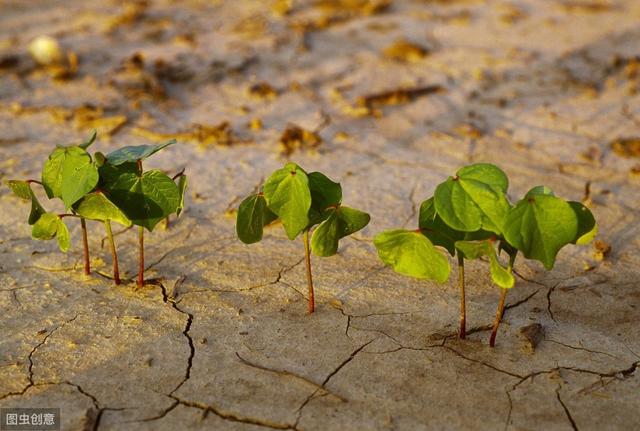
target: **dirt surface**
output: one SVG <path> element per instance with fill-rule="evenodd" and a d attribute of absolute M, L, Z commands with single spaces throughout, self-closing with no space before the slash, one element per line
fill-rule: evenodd
<path fill-rule="evenodd" d="M 131 280 L 117 288 L 107 277 L 111 264 L 101 224 L 89 223 L 93 275 L 82 275 L 80 228 L 72 222 L 72 250 L 62 255 L 53 242 L 35 242 L 25 221 L 29 208 L 3 187 L 0 191 L 0 407 L 61 407 L 64 430 L 283 429 L 310 430 L 534 429 L 627 430 L 640 428 L 640 234 L 638 135 L 640 131 L 640 5 L 636 0 L 392 1 L 293 2 L 203 1 L 131 3 L 88 1 L 3 1 L 0 7 L 0 178 L 39 178 L 39 168 L 55 144 L 78 142 L 95 126 L 100 134 L 94 149 L 105 152 L 122 145 L 156 142 L 175 136 L 180 143 L 156 156 L 147 164 L 174 172 L 185 167 L 192 183 L 185 214 L 167 230 L 159 229 L 147 238 L 148 278 L 158 279 L 138 291 Z M 431 195 L 435 185 L 464 165 L 478 160 L 499 164 L 511 178 L 510 197 L 515 200 L 533 185 L 544 183 L 564 198 L 587 201 L 600 224 L 599 239 L 612 247 L 603 260 L 592 246 L 564 248 L 552 272 L 527 261 L 516 262 L 517 284 L 507 297 L 507 309 L 494 350 L 486 343 L 499 293 L 479 263 L 469 265 L 467 310 L 471 334 L 465 342 L 456 339 L 458 296 L 454 275 L 446 286 L 399 276 L 379 261 L 370 239 L 381 229 L 415 225 L 420 202 Z M 363 232 L 343 241 L 338 256 L 313 259 L 317 312 L 307 316 L 302 242 L 289 242 L 278 225 L 267 230 L 263 242 L 247 247 L 235 238 L 233 209 L 260 181 L 289 158 L 309 170 L 320 170 L 343 183 L 345 204 L 369 211 L 373 221 Z M 56 69 L 36 66 L 26 50 L 30 40 L 46 33 L 78 58 Z M 126 277 L 136 276 L 136 235 L 132 229 L 115 236 Z M 545 334 L 533 350 L 520 328 L 539 323 Z M 305 139 L 279 142 L 287 127 Z M 48 209 L 58 205 L 39 194 Z"/>

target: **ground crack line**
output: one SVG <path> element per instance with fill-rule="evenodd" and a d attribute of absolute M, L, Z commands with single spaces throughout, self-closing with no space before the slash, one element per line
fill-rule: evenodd
<path fill-rule="evenodd" d="M 345 366 L 349 363 L 366 347 L 378 338 L 373 338 L 356 349 L 330 373 L 326 377 L 318 388 L 304 400 L 302 404 L 298 407 L 297 412 L 297 417 L 293 427 L 298 430 L 298 425 L 301 419 L 304 409 L 311 400 L 315 397 L 319 390 L 324 389 L 330 380 Z"/>
<path fill-rule="evenodd" d="M 570 423 L 572 428 L 574 431 L 578 431 L 578 428 L 575 421 L 572 416 L 568 408 L 563 401 L 560 394 L 560 390 L 559 387 L 556 391 L 556 396 L 558 401 L 562 407 Z"/>
<path fill-rule="evenodd" d="M 80 314 L 76 314 L 74 317 L 53 328 L 30 352 L 28 356 L 28 360 L 29 364 L 28 369 L 28 383 L 21 391 L 17 392 L 12 392 L 5 394 L 0 397 L 0 400 L 4 399 L 11 396 L 22 395 L 26 393 L 29 389 L 35 385 L 33 368 L 34 366 L 33 360 L 33 356 L 40 347 L 44 345 L 47 341 L 55 332 L 63 327 L 67 324 L 75 320 Z"/>

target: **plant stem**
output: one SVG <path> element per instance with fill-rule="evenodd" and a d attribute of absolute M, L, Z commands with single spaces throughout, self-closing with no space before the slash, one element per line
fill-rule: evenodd
<path fill-rule="evenodd" d="M 110 221 L 106 220 L 104 223 L 106 228 L 107 236 L 109 242 L 113 260 L 113 271 L 114 281 L 116 285 L 119 285 L 121 282 L 119 275 L 118 259 L 115 245 L 112 232 Z"/>
<path fill-rule="evenodd" d="M 490 344 L 490 347 L 494 347 L 498 329 L 503 315 L 506 297 L 508 290 L 503 288 L 501 291 L 498 307 L 497 309 L 489 344 Z M 517 254 L 517 250 L 514 254 L 510 254 L 510 258 L 507 270 L 511 273 Z"/>
<path fill-rule="evenodd" d="M 144 227 L 139 226 L 139 269 L 137 283 L 138 288 L 142 288 L 144 284 Z"/>
<path fill-rule="evenodd" d="M 90 264 L 89 250 L 88 245 L 88 241 L 86 223 L 85 219 L 81 218 L 82 237 L 83 243 L 83 248 L 84 268 L 84 272 L 87 276 L 91 273 Z"/>
<path fill-rule="evenodd" d="M 459 339 L 466 339 L 466 312 L 465 289 L 464 262 L 464 257 L 459 250 L 458 253 L 458 281 L 460 292 L 460 318 Z"/>
<path fill-rule="evenodd" d="M 308 313 L 313 313 L 315 308 L 314 293 L 312 276 L 311 269 L 311 263 L 309 241 L 309 231 L 305 230 L 303 234 L 303 240 L 305 248 L 306 273 L 307 277 L 308 289 L 309 293 L 308 306 Z"/>

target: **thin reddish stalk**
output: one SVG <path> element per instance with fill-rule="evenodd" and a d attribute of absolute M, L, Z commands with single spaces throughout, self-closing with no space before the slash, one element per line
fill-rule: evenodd
<path fill-rule="evenodd" d="M 87 276 L 91 273 L 90 264 L 90 258 L 89 253 L 88 240 L 86 222 L 84 218 L 81 218 L 82 237 L 83 243 L 84 272 Z"/>
<path fill-rule="evenodd" d="M 305 253 L 306 271 L 308 287 L 309 296 L 308 303 L 308 313 L 313 313 L 315 308 L 314 293 L 312 276 L 311 267 L 311 263 L 309 241 L 309 233 L 306 229 L 303 234 L 303 240 L 305 248 Z"/>
<path fill-rule="evenodd" d="M 139 226 L 139 270 L 138 274 L 137 283 L 138 288 L 143 287 L 144 283 L 144 228 L 141 226 Z"/>
<path fill-rule="evenodd" d="M 466 339 L 466 311 L 465 288 L 464 263 L 464 258 L 460 251 L 458 251 L 458 281 L 460 293 L 460 316 L 459 339 Z"/>

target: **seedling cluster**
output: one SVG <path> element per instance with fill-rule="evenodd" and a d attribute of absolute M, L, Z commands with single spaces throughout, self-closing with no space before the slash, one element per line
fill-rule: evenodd
<path fill-rule="evenodd" d="M 384 231 L 375 237 L 374 242 L 381 260 L 401 274 L 421 279 L 431 279 L 442 284 L 449 279 L 450 265 L 445 253 L 437 248 L 442 247 L 453 257 L 457 257 L 458 281 L 460 292 L 460 338 L 465 338 L 466 317 L 464 267 L 465 260 L 484 258 L 488 263 L 490 276 L 495 284 L 502 288 L 489 345 L 494 346 L 508 290 L 514 286 L 513 266 L 517 256 L 521 254 L 526 258 L 540 261 L 548 271 L 553 268 L 557 254 L 562 247 L 569 244 L 585 244 L 591 241 L 597 232 L 596 222 L 589 209 L 579 202 L 567 201 L 555 196 L 549 188 L 542 186 L 535 187 L 528 191 L 522 199 L 512 205 L 507 197 L 508 179 L 503 171 L 491 164 L 481 163 L 464 167 L 436 187 L 434 195 L 421 204 L 418 230 L 399 229 Z M 499 254 L 504 251 L 508 257 L 508 264 L 501 263 Z"/>
<path fill-rule="evenodd" d="M 104 224 L 113 260 L 113 278 L 116 285 L 121 283 L 116 249 L 111 226 L 112 221 L 127 227 L 134 225 L 139 226 L 139 267 L 137 284 L 141 287 L 144 283 L 144 229 L 152 231 L 159 221 L 166 219 L 173 213 L 179 215 L 184 207 L 184 197 L 188 179 L 182 171 L 172 178 L 159 170 L 143 171 L 142 161 L 176 141 L 171 141 L 158 145 L 127 146 L 105 155 L 97 151 L 92 157 L 87 151 L 97 137 L 95 131 L 88 140 L 78 145 L 56 146 L 42 167 L 41 180 L 10 180 L 8 184 L 14 194 L 23 199 L 32 201 L 28 222 L 32 227 L 32 237 L 43 241 L 56 238 L 61 251 L 68 252 L 70 245 L 69 229 L 63 219 L 67 217 L 79 218 L 82 229 L 84 273 L 91 274 L 86 220 L 98 221 Z M 46 211 L 31 188 L 32 183 L 43 187 L 48 199 L 59 198 L 63 203 L 67 212 L 60 214 Z"/>
<path fill-rule="evenodd" d="M 301 233 L 304 245 L 308 291 L 308 312 L 313 313 L 315 307 L 310 252 L 318 256 L 327 257 L 337 253 L 339 240 L 364 228 L 370 221 L 370 214 L 342 205 L 342 189 L 340 184 L 333 181 L 320 172 L 308 173 L 294 163 L 287 163 L 284 167 L 273 172 L 258 192 L 249 196 L 240 203 L 237 215 L 236 231 L 239 239 L 246 244 L 259 242 L 263 236 L 263 227 L 277 220 L 281 221 L 288 238 L 294 241 Z M 308 235 L 312 229 L 311 242 Z"/>
<path fill-rule="evenodd" d="M 479 163 L 464 167 L 437 186 L 433 196 L 421 203 L 418 226 L 415 230 L 398 229 L 383 231 L 373 239 L 381 260 L 402 275 L 444 283 L 449 279 L 451 268 L 446 252 L 457 261 L 460 296 L 459 338 L 466 337 L 465 260 L 481 259 L 488 263 L 488 273 L 501 291 L 490 340 L 493 347 L 504 309 L 507 292 L 515 285 L 513 266 L 518 255 L 541 262 L 548 271 L 552 269 L 559 250 L 569 244 L 587 244 L 597 234 L 597 224 L 589 209 L 580 203 L 561 199 L 545 186 L 535 186 L 513 205 L 507 197 L 508 179 L 503 171 L 491 164 Z M 152 231 L 160 221 L 183 210 L 187 178 L 182 171 L 172 178 L 158 169 L 143 171 L 143 161 L 176 141 L 155 145 L 128 146 L 105 155 L 97 152 L 92 156 L 86 151 L 96 139 L 95 132 L 85 143 L 55 148 L 42 168 L 41 180 L 9 181 L 9 186 L 17 196 L 32 203 L 28 219 L 34 238 L 44 240 L 56 238 L 60 249 L 65 252 L 70 248 L 70 236 L 64 217 L 80 218 L 82 229 L 85 273 L 90 274 L 86 219 L 104 223 L 113 259 L 113 280 L 120 285 L 117 253 L 110 223 L 115 222 L 127 227 L 138 225 L 139 253 L 138 287 L 144 285 L 144 230 Z M 313 313 L 315 306 L 310 253 L 325 258 L 336 254 L 341 239 L 362 229 L 371 221 L 368 213 L 342 205 L 342 186 L 320 172 L 308 173 L 295 163 L 287 163 L 283 168 L 275 170 L 262 186 L 240 203 L 237 214 L 236 231 L 239 239 L 247 245 L 261 241 L 265 226 L 280 221 L 289 240 L 302 236 L 308 288 L 308 312 Z M 50 199 L 59 197 L 68 211 L 61 214 L 46 211 L 31 188 L 33 183 L 41 185 Z M 507 259 L 501 260 L 503 251 Z"/>

